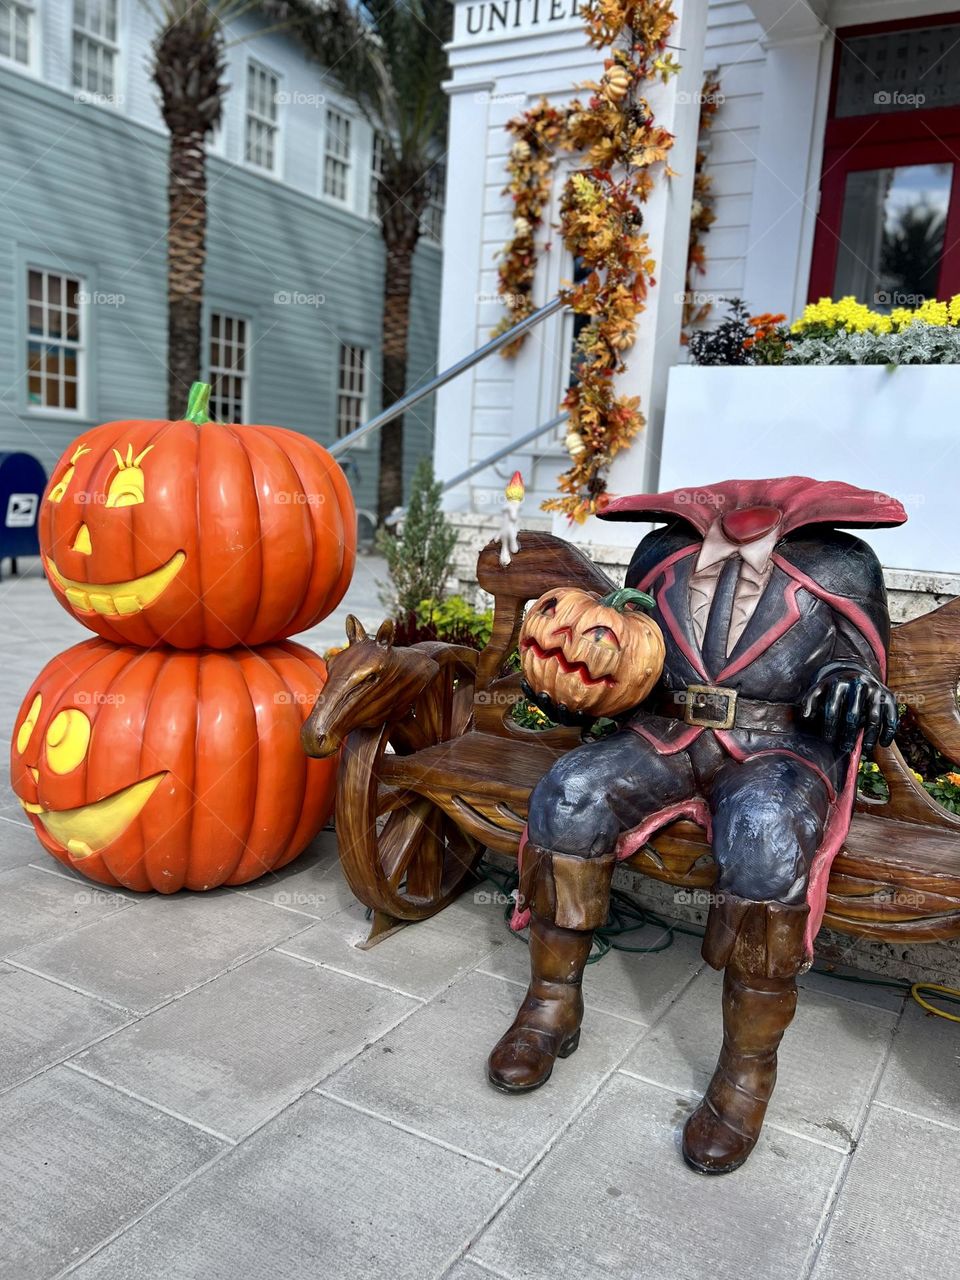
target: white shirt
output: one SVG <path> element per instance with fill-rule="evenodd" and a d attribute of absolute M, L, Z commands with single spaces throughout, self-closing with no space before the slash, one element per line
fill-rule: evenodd
<path fill-rule="evenodd" d="M 772 551 L 781 533 L 779 524 L 767 534 L 749 543 L 738 544 L 728 539 L 722 529 L 721 522 L 718 518 L 707 532 L 690 581 L 689 594 L 691 615 L 698 644 L 702 645 L 708 616 L 722 567 L 731 555 L 738 556 L 741 561 L 726 649 L 728 656 L 736 644 L 753 614 L 773 571 Z"/>

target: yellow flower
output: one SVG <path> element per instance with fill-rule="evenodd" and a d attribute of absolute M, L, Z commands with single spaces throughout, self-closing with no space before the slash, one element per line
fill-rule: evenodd
<path fill-rule="evenodd" d="M 911 769 L 910 771 L 916 780 L 918 782 L 922 783 L 923 779 L 922 774 L 915 770 Z"/>

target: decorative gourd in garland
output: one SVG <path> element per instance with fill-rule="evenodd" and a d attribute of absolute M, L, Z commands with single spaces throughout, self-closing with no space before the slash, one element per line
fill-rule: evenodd
<path fill-rule="evenodd" d="M 335 608 L 349 584 L 355 559 L 356 517 L 348 482 L 324 447 L 302 434 L 279 427 L 218 424 L 207 419 L 208 385 L 194 384 L 185 418 L 179 421 L 121 420 L 93 428 L 76 439 L 56 466 L 41 505 L 39 532 L 44 565 L 57 600 L 82 624 L 114 643 L 149 646 L 159 641 L 182 649 L 264 644 L 309 628 Z"/>
<path fill-rule="evenodd" d="M 647 594 L 626 587 L 602 596 L 583 589 L 561 587 L 545 593 L 527 610 L 519 640 L 522 675 L 533 691 L 544 694 L 556 705 L 574 713 L 611 718 L 635 707 L 649 694 L 661 674 L 666 649 L 658 624 L 641 610 L 654 604 Z"/>
<path fill-rule="evenodd" d="M 185 652 L 160 646 L 148 651 L 92 639 L 67 650 L 49 662 L 28 691 L 14 727 L 11 755 L 11 783 L 42 844 L 58 861 L 105 885 L 164 892 L 244 884 L 292 861 L 323 828 L 332 810 L 338 760 L 309 760 L 300 746 L 300 731 L 326 679 L 326 664 L 307 648 L 288 641 L 251 650 Z"/>

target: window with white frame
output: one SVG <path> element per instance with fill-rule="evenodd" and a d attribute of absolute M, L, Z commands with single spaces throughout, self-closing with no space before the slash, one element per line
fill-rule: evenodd
<path fill-rule="evenodd" d="M 336 423 L 336 433 L 338 438 L 345 436 L 365 422 L 367 417 L 368 370 L 367 362 L 368 351 L 360 346 L 342 343 L 339 353 L 338 388 Z"/>
<path fill-rule="evenodd" d="M 0 0 L 0 59 L 27 67 L 31 65 L 33 54 L 34 26 L 34 7 L 32 3 L 25 3 L 21 0 Z"/>
<path fill-rule="evenodd" d="M 27 271 L 27 333 L 26 356 L 27 400 L 30 409 L 78 413 L 84 402 L 85 346 L 83 303 L 83 281 L 81 277 L 30 267 Z"/>
<path fill-rule="evenodd" d="M 118 46 L 118 0 L 74 0 L 73 17 L 72 76 L 74 88 L 100 98 L 116 98 Z"/>
<path fill-rule="evenodd" d="M 347 200 L 349 193 L 351 156 L 351 121 L 348 116 L 334 108 L 328 107 L 326 112 L 324 142 L 323 194 L 344 204 Z"/>
<path fill-rule="evenodd" d="M 445 165 L 440 160 L 433 165 L 426 177 L 427 193 L 427 201 L 421 219 L 421 229 L 424 236 L 439 244 L 442 240 L 443 219 L 444 207 Z"/>
<path fill-rule="evenodd" d="M 228 423 L 244 423 L 248 415 L 250 380 L 249 357 L 249 326 L 246 319 L 222 312 L 212 312 L 210 318 L 210 341 L 209 364 L 211 389 L 210 404 L 210 415 L 216 421 Z"/>
<path fill-rule="evenodd" d="M 378 219 L 379 199 L 379 193 L 383 172 L 385 148 L 383 135 L 378 132 L 374 132 L 372 137 L 369 206 L 368 212 L 370 217 Z"/>
<path fill-rule="evenodd" d="M 247 66 L 246 117 L 245 136 L 245 161 L 271 172 L 278 170 L 279 142 L 279 116 L 278 107 L 279 77 L 264 66 L 251 60 Z"/>

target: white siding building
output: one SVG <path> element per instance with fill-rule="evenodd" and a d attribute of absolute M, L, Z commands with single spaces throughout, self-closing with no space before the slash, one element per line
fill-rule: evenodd
<path fill-rule="evenodd" d="M 857 414 L 875 413 L 871 401 L 856 390 L 813 397 L 807 421 L 800 404 L 783 411 L 783 383 L 752 384 L 755 413 L 782 415 L 782 430 L 737 436 L 741 402 L 709 398 L 709 466 L 726 474 L 695 475 L 699 439 L 708 423 L 684 425 L 686 377 L 708 371 L 687 369 L 680 328 L 700 90 L 705 70 L 717 73 L 722 101 L 707 146 L 716 221 L 705 236 L 706 270 L 694 287 L 715 300 L 713 317 L 722 315 L 724 298 L 742 297 L 752 312 L 781 312 L 794 319 L 810 298 L 855 294 L 867 303 L 883 302 L 877 233 L 892 202 L 928 201 L 943 215 L 933 297 L 960 293 L 960 20 L 953 0 L 679 0 L 673 36 L 683 73 L 649 94 L 657 119 L 677 135 L 670 163 L 679 176 L 658 182 L 644 215 L 658 276 L 620 389 L 640 396 L 648 427 L 610 471 L 611 492 L 628 492 L 732 476 L 805 472 L 867 483 L 900 495 L 906 483 L 923 494 L 913 525 L 927 535 L 900 563 L 913 568 L 954 568 L 930 560 L 950 525 L 941 448 L 909 405 L 942 403 L 941 393 L 917 395 L 906 376 L 932 371 L 901 370 L 900 384 L 910 436 L 912 460 L 858 433 Z M 506 26 L 498 21 L 499 6 L 476 0 L 456 0 L 457 20 L 452 48 L 450 169 L 439 361 L 441 369 L 485 341 L 500 316 L 495 259 L 511 234 L 511 213 L 503 192 L 509 137 L 503 125 L 545 95 L 558 103 L 572 98 L 577 83 L 599 76 L 601 58 L 586 46 L 575 4 L 518 3 Z M 569 375 L 570 317 L 556 316 L 540 325 L 515 359 L 493 356 L 438 396 L 437 471 L 451 477 L 555 416 Z M 526 446 L 449 492 L 450 510 L 482 516 L 500 503 L 504 478 L 517 466 L 529 484 L 523 519 L 534 522 L 567 462 L 560 431 Z M 554 233 L 539 262 L 534 302 L 544 305 L 572 273 L 572 263 Z M 563 520 L 555 531 L 599 544 L 635 539 L 636 528 L 590 523 L 572 532 Z M 831 445 L 849 422 L 856 449 Z M 750 370 L 751 374 L 809 373 L 813 370 Z M 558 200 L 564 175 L 561 163 L 553 190 Z M 447 422 L 469 424 L 469 430 L 443 431 Z M 953 367 L 934 372 L 960 378 Z"/>

